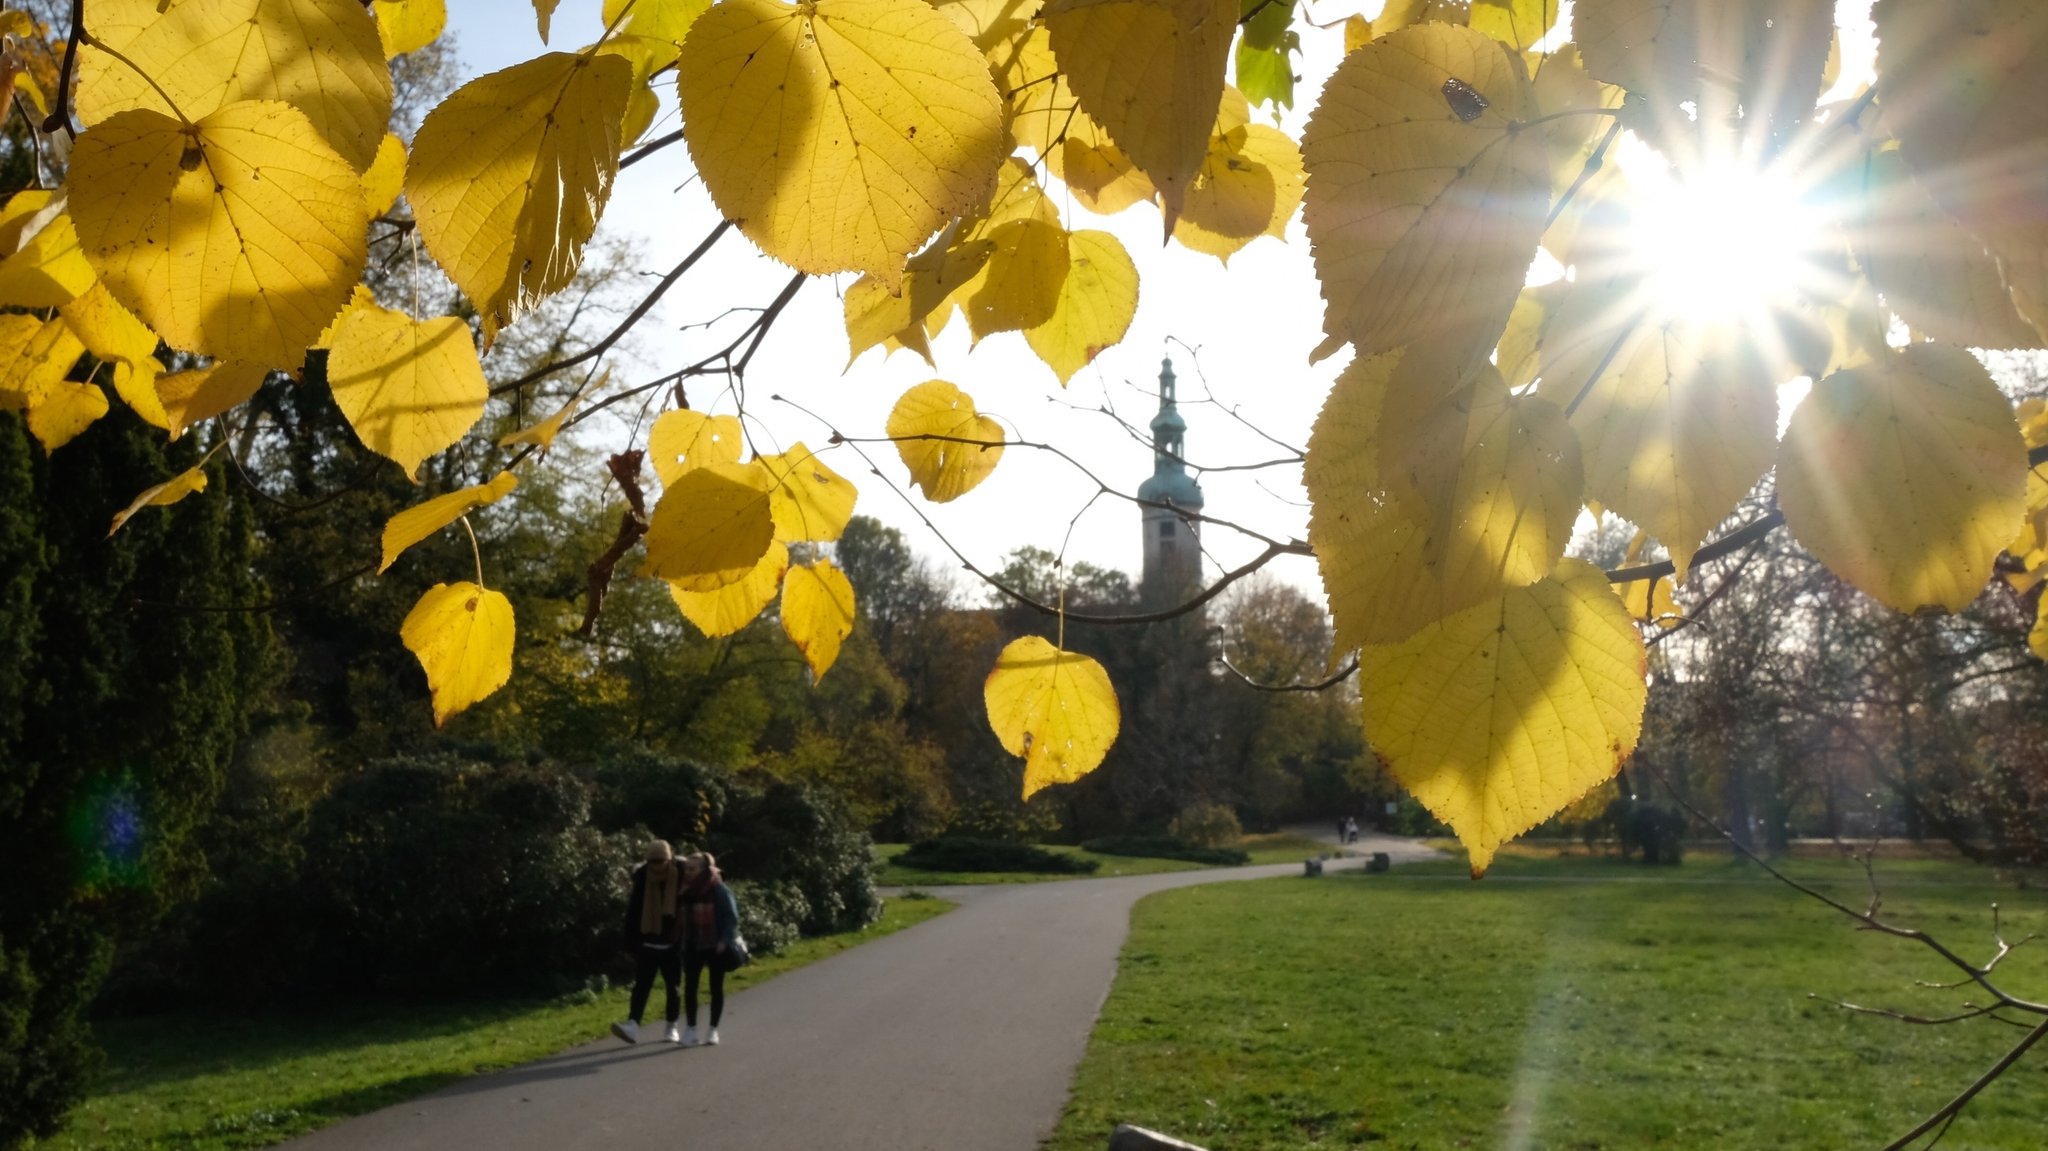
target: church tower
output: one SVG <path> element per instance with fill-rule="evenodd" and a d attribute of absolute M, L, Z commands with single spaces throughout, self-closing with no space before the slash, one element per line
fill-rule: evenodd
<path fill-rule="evenodd" d="M 1142 589 L 1147 601 L 1168 602 L 1175 600 L 1200 582 L 1202 557 L 1197 516 L 1205 504 L 1201 488 L 1186 468 L 1184 442 L 1186 423 L 1177 410 L 1174 374 L 1170 359 L 1163 360 L 1159 381 L 1159 410 L 1149 424 L 1155 448 L 1154 473 L 1140 487 L 1143 556 Z"/>

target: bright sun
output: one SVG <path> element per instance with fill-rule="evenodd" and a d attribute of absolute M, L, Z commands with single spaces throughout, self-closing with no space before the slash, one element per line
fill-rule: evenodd
<path fill-rule="evenodd" d="M 1794 185 L 1734 159 L 1680 176 L 1655 153 L 1644 147 L 1641 156 L 1622 156 L 1634 189 L 1629 246 L 1649 275 L 1648 290 L 1661 310 L 1708 320 L 1766 323 L 1771 305 L 1788 297 L 1811 271 L 1811 259 L 1822 222 Z"/>

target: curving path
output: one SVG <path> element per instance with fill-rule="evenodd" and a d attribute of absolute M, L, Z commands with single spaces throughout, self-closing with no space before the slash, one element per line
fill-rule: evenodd
<path fill-rule="evenodd" d="M 1092 1026 L 1111 985 L 1134 902 L 1152 892 L 1206 883 L 1299 874 L 1298 864 L 942 890 L 959 908 L 930 922 L 791 972 L 728 1000 L 721 1046 L 684 1049 L 647 1041 L 631 1048 L 608 1038 L 525 1066 L 474 1078 L 431 1095 L 338 1124 L 290 1144 L 308 1151 L 486 1148 L 507 1151 L 674 1146 L 693 1151 L 793 1151 L 811 1147 L 858 1151 L 1032 1151 L 1056 1125 Z M 1389 852 L 1398 863 L 1437 855 L 1413 840 L 1367 836 L 1356 849 Z"/>

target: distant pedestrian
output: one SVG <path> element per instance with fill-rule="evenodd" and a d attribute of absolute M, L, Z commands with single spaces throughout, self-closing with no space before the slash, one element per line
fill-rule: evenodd
<path fill-rule="evenodd" d="M 717 1046 L 724 999 L 724 978 L 738 929 L 738 911 L 735 897 L 724 882 L 710 853 L 697 853 L 682 860 L 684 878 L 682 896 L 684 1001 L 685 1025 L 681 1041 L 686 1046 L 697 1044 L 698 992 L 700 974 L 709 969 L 710 1006 L 704 1043 Z"/>
<path fill-rule="evenodd" d="M 1340 845 L 1346 842 L 1348 819 L 1348 817 L 1339 817 L 1336 822 L 1337 832 L 1337 841 Z"/>
<path fill-rule="evenodd" d="M 1355 817 L 1347 816 L 1345 820 L 1345 829 L 1344 842 L 1348 844 L 1356 844 L 1359 834 L 1359 827 Z"/>
<path fill-rule="evenodd" d="M 612 1033 L 626 1043 L 637 1043 L 640 1024 L 657 972 L 663 977 L 666 993 L 666 1042 L 680 1042 L 677 1025 L 680 1008 L 678 989 L 682 965 L 681 947 L 683 928 L 681 905 L 685 876 L 668 841 L 656 840 L 648 844 L 645 862 L 635 869 L 625 911 L 624 942 L 637 967 L 628 1020 L 611 1024 Z"/>

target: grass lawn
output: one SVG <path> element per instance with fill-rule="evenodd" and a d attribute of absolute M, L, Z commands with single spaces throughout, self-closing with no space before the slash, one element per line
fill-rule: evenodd
<path fill-rule="evenodd" d="M 585 994 L 551 1002 L 476 1002 L 440 1005 L 360 1006 L 311 1014 L 230 1015 L 183 1013 L 110 1021 L 95 1028 L 108 1057 L 106 1071 L 65 1131 L 38 1148 L 139 1148 L 226 1149 L 266 1145 L 431 1091 L 467 1076 L 530 1061 L 603 1036 L 609 1023 L 625 1014 L 627 992 L 622 987 L 602 995 Z M 729 993 L 937 916 L 954 906 L 940 899 L 889 899 L 882 920 L 862 931 L 802 940 L 786 952 L 762 958 L 728 977 Z"/>
<path fill-rule="evenodd" d="M 1100 854 L 1074 846 L 1043 845 L 1047 851 L 1100 862 L 1100 868 L 1089 874 L 1021 872 L 967 872 L 931 871 L 897 864 L 894 859 L 909 848 L 907 844 L 877 844 L 874 849 L 877 866 L 875 874 L 877 884 L 910 887 L 943 885 L 1027 883 L 1137 875 L 1193 870 L 1213 866 L 1186 861 Z M 1286 833 L 1247 835 L 1236 846 L 1251 855 L 1250 865 L 1296 862 L 1319 853 L 1338 852 L 1333 845 Z"/>
<path fill-rule="evenodd" d="M 1313 1147 L 1440 1148 L 1866 1148 L 1884 1145 L 1952 1097 L 2024 1033 L 1987 1020 L 1930 1028 L 1841 1011 L 1836 1000 L 1944 1015 L 1978 995 L 1915 988 L 1914 980 L 1950 982 L 1957 975 L 1919 944 L 1857 931 L 1849 920 L 1740 863 L 1698 856 L 1680 868 L 1649 868 L 1612 861 L 1503 857 L 1485 882 L 1467 880 L 1463 861 L 1400 866 L 1390 873 L 1211 885 L 1155 895 L 1139 904 L 1119 970 L 1050 1151 L 1096 1151 L 1118 1120 L 1152 1127 L 1219 1151 Z M 1991 871 L 1942 860 L 1879 864 L 1888 916 L 1930 930 L 1978 962 L 1992 953 L 1991 901 L 2001 903 L 2008 940 L 2048 929 L 2048 895 L 1997 883 Z M 2038 1048 L 1973 1103 L 1943 1141 L 1944 1149 L 2048 1147 L 2048 1050 Z M 2048 941 L 2016 952 L 2000 968 L 2003 986 L 2021 997 L 2048 998 Z M 1804 860 L 1792 869 L 1858 906 L 1867 894 L 1860 867 Z"/>

